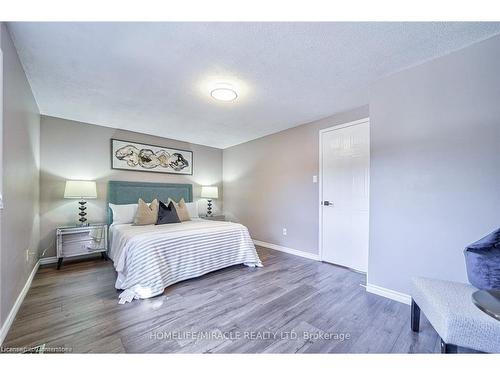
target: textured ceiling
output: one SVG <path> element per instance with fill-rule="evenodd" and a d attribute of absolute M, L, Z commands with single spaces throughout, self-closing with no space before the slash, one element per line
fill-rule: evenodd
<path fill-rule="evenodd" d="M 500 32 L 500 23 L 9 23 L 9 28 L 42 114 L 172 138 L 222 148 L 240 143 L 330 115 L 341 110 L 368 103 L 368 85 L 382 76 L 445 54 L 491 36 Z M 219 103 L 210 98 L 209 92 L 212 82 L 232 82 L 239 94 L 238 100 L 231 103 Z"/>

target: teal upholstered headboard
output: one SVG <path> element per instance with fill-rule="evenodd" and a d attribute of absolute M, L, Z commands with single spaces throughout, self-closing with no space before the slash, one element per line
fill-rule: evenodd
<path fill-rule="evenodd" d="M 107 203 L 118 204 L 126 204 L 137 203 L 138 199 L 141 198 L 146 202 L 150 202 L 156 198 L 165 202 L 170 198 L 179 201 L 182 197 L 187 202 L 192 202 L 193 198 L 191 184 L 159 183 L 121 181 L 108 181 Z M 112 224 L 112 211 L 107 204 L 108 210 L 108 224 Z"/>

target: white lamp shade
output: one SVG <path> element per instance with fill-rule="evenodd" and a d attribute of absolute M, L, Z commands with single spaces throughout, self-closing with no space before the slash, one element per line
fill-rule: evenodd
<path fill-rule="evenodd" d="M 70 181 L 66 181 L 65 191 L 64 194 L 64 198 L 97 198 L 96 185 L 96 181 L 78 181 L 72 180 Z"/>
<path fill-rule="evenodd" d="M 218 187 L 216 186 L 202 186 L 201 194 L 201 198 L 213 199 L 217 199 L 218 197 Z"/>

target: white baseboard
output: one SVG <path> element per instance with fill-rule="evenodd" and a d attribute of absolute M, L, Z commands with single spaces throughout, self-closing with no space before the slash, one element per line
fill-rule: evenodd
<path fill-rule="evenodd" d="M 278 245 L 265 242 L 257 240 L 253 240 L 254 244 L 264 247 L 283 252 L 302 257 L 307 258 L 313 260 L 319 261 L 319 256 L 318 254 L 314 254 L 307 252 L 290 248 Z"/>
<path fill-rule="evenodd" d="M 41 266 L 42 265 L 57 263 L 58 260 L 57 257 L 44 257 L 46 258 L 41 258 L 39 261 Z"/>
<path fill-rule="evenodd" d="M 389 289 L 375 285 L 371 284 L 367 284 L 366 287 L 367 292 L 369 292 L 387 298 L 409 305 L 411 304 L 411 296 L 406 294 Z"/>
<path fill-rule="evenodd" d="M 2 345 L 13 322 L 30 287 L 34 277 L 40 265 L 40 259 L 35 265 L 22 290 L 21 291 L 3 325 L 0 329 L 0 345 Z"/>

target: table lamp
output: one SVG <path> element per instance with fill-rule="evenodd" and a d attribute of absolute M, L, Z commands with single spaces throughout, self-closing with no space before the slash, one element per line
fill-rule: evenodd
<path fill-rule="evenodd" d="M 206 198 L 207 200 L 207 216 L 210 217 L 212 216 L 212 199 L 217 199 L 218 197 L 218 187 L 216 186 L 202 186 L 201 194 L 201 198 Z"/>
<path fill-rule="evenodd" d="M 87 208 L 85 199 L 93 199 L 97 198 L 96 187 L 96 181 L 67 180 L 65 187 L 64 198 L 71 199 L 79 199 L 79 217 L 80 226 L 84 226 L 88 225 L 86 217 L 87 213 L 85 212 Z"/>

